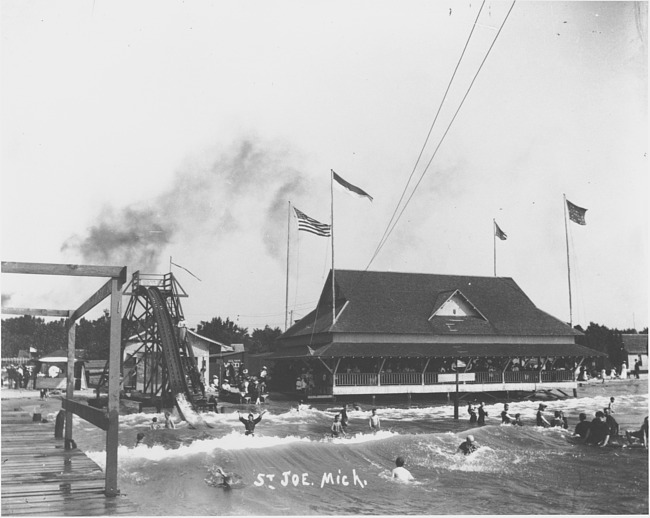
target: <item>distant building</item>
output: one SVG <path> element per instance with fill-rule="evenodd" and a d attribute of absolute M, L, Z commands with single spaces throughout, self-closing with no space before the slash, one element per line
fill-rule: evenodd
<path fill-rule="evenodd" d="M 308 378 L 310 394 L 340 395 L 451 392 L 458 382 L 460 392 L 562 390 L 576 388 L 575 373 L 586 358 L 604 354 L 574 343 L 580 332 L 538 308 L 511 278 L 366 271 L 336 270 L 336 319 L 332 322 L 331 272 L 324 286 L 316 308 L 280 336 L 278 350 L 271 355 L 287 379 Z"/>
<path fill-rule="evenodd" d="M 163 374 L 154 354 L 147 350 L 147 346 L 141 341 L 137 334 L 127 339 L 123 351 L 123 387 L 140 391 L 144 391 L 145 387 L 150 384 L 152 379 L 162 379 Z M 230 346 L 200 335 L 192 330 L 186 328 L 185 339 L 190 347 L 190 351 L 196 360 L 196 367 L 200 373 L 204 367 L 202 382 L 207 386 L 213 373 L 220 372 L 214 359 L 224 353 L 232 352 L 234 348 Z"/>
<path fill-rule="evenodd" d="M 627 356 L 627 362 L 628 370 L 633 371 L 636 360 L 640 361 L 641 371 L 647 374 L 648 370 L 648 334 L 622 334 L 623 348 Z"/>

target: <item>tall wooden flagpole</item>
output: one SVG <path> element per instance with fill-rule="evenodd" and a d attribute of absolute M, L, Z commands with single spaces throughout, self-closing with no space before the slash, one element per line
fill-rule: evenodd
<path fill-rule="evenodd" d="M 494 257 L 494 274 L 495 278 L 497 276 L 496 263 L 496 222 L 494 218 L 493 219 L 493 237 Z"/>
<path fill-rule="evenodd" d="M 567 211 L 567 207 L 566 196 L 567 195 L 563 194 L 564 206 L 564 211 L 565 233 L 566 241 L 567 261 L 568 281 L 569 301 L 570 321 L 570 325 L 572 328 L 572 300 L 571 285 L 570 262 L 569 245 L 568 232 Z"/>
<path fill-rule="evenodd" d="M 286 331 L 288 327 L 288 307 L 289 285 L 289 272 L 290 242 L 290 233 L 291 211 L 291 203 L 292 202 L 288 201 L 288 217 L 287 240 L 287 255 L 286 276 L 285 299 L 285 325 L 284 330 Z"/>
<path fill-rule="evenodd" d="M 334 253 L 334 219 L 333 212 L 334 214 L 333 191 L 333 171 L 331 168 L 331 235 L 331 242 L 332 276 L 332 326 L 334 325 L 336 312 L 335 309 L 335 286 Z"/>

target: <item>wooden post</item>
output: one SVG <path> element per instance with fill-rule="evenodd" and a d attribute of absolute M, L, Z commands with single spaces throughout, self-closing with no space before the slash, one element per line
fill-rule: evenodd
<path fill-rule="evenodd" d="M 106 471 L 105 492 L 106 496 L 116 496 L 120 493 L 117 486 L 118 456 L 119 398 L 120 382 L 121 325 L 121 284 L 118 279 L 112 278 L 111 283 L 110 341 L 109 362 L 108 397 L 108 413 L 109 421 L 106 436 Z"/>
<path fill-rule="evenodd" d="M 458 362 L 456 359 L 455 379 L 456 377 L 455 383 L 456 381 L 456 389 L 454 403 L 454 419 L 458 420 L 459 418 L 459 377 L 458 366 Z"/>
<path fill-rule="evenodd" d="M 72 399 L 74 396 L 74 388 L 75 380 L 74 376 L 75 358 L 75 332 L 76 328 L 74 319 L 66 319 L 66 325 L 68 338 L 67 357 L 67 372 L 66 395 L 67 399 Z M 64 446 L 66 450 L 71 449 L 72 443 L 72 436 L 73 414 L 69 411 L 65 411 L 65 437 Z"/>

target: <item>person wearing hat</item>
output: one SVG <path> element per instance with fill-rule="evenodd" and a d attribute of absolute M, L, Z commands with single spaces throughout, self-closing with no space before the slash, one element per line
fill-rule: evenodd
<path fill-rule="evenodd" d="M 548 406 L 540 402 L 536 416 L 536 422 L 537 426 L 549 427 L 551 425 L 550 424 L 546 418 L 544 417 L 543 412 L 547 407 Z"/>
<path fill-rule="evenodd" d="M 461 443 L 457 450 L 461 451 L 465 455 L 469 455 L 478 449 L 478 444 L 476 443 L 473 435 L 468 435 L 463 443 Z"/>
<path fill-rule="evenodd" d="M 302 395 L 304 395 L 304 391 L 306 386 L 301 376 L 298 376 L 296 380 L 295 386 L 296 392 L 297 392 Z"/>

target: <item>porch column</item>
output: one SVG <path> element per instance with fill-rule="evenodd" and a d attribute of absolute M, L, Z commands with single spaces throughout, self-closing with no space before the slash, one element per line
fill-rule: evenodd
<path fill-rule="evenodd" d="M 340 364 L 341 358 L 338 358 L 336 362 L 336 364 L 332 373 L 332 383 L 333 383 L 332 387 L 335 388 L 336 386 L 336 377 L 338 370 L 338 368 Z"/>
<path fill-rule="evenodd" d="M 121 299 L 122 293 L 119 279 L 113 278 L 111 284 L 110 338 L 109 347 L 108 407 L 108 428 L 106 434 L 106 466 L 105 495 L 110 496 L 116 496 L 120 493 L 117 485 L 118 465 L 118 437 L 119 415 L 120 385 L 121 345 Z"/>
<path fill-rule="evenodd" d="M 430 362 L 430 358 L 427 358 L 427 359 L 421 374 L 421 383 L 423 387 L 425 384 L 425 373 L 427 369 Z"/>
<path fill-rule="evenodd" d="M 377 386 L 381 386 L 381 380 L 380 382 L 381 374 L 382 370 L 386 360 L 387 359 L 383 358 L 377 374 Z"/>
<path fill-rule="evenodd" d="M 76 330 L 75 321 L 67 318 L 66 325 L 68 339 L 67 354 L 67 373 L 66 394 L 66 398 L 71 399 L 74 397 L 74 392 L 75 380 L 74 376 L 75 358 L 75 350 Z M 73 412 L 66 410 L 65 413 L 65 433 L 64 448 L 67 450 L 71 449 L 72 441 Z"/>

